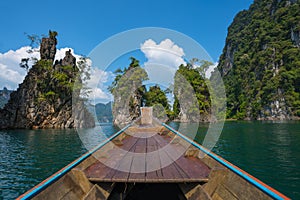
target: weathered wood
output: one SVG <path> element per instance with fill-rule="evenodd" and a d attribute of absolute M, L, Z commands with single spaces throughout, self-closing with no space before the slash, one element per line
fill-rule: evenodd
<path fill-rule="evenodd" d="M 42 200 L 47 199 L 80 199 L 84 197 L 90 190 L 92 188 L 92 184 L 89 182 L 84 173 L 78 170 L 73 170 L 71 171 L 65 176 L 61 179 L 59 179 L 56 183 L 51 185 L 45 189 L 42 193 L 40 193 L 33 198 L 34 199 L 38 199 Z"/>
<path fill-rule="evenodd" d="M 212 197 L 212 199 L 223 200 L 238 200 L 238 198 L 229 190 L 221 184 L 221 185 L 218 186 Z M 254 199 L 256 199 L 255 197 Z"/>
<path fill-rule="evenodd" d="M 143 181 L 145 181 L 146 177 L 146 138 L 139 138 L 136 144 L 135 145 L 135 152 L 134 150 L 135 155 L 134 155 L 130 169 L 129 178 L 128 176 L 128 181 L 132 181 L 136 180 L 140 182 Z"/>
<path fill-rule="evenodd" d="M 162 136 L 149 132 L 147 133 L 135 133 L 142 137 L 141 138 L 129 136 L 124 139 L 122 147 L 115 147 L 107 152 L 111 157 L 103 158 L 98 159 L 104 163 L 109 163 L 112 168 L 106 166 L 99 161 L 85 171 L 89 180 L 93 181 L 114 182 L 207 182 L 208 178 L 209 170 L 199 159 L 186 157 L 184 155 L 180 155 L 178 161 L 176 156 L 183 146 L 170 144 L 171 138 L 168 136 Z M 121 155 L 115 148 L 121 148 L 129 152 Z M 168 150 L 164 149 L 168 145 Z"/>
<path fill-rule="evenodd" d="M 141 123 L 142 125 L 147 124 L 152 124 L 152 118 L 153 120 L 152 111 L 152 107 L 141 107 Z"/>
<path fill-rule="evenodd" d="M 160 158 L 158 149 L 156 141 L 155 141 L 152 136 L 151 138 L 147 138 L 147 143 L 146 166 L 146 179 L 149 183 L 151 180 L 162 179 L 162 174 Z"/>
<path fill-rule="evenodd" d="M 187 157 L 198 157 L 199 153 L 200 150 L 195 147 L 192 146 L 188 148 L 185 152 L 184 156 Z"/>
<path fill-rule="evenodd" d="M 178 184 L 186 199 L 189 200 L 200 200 L 198 199 L 205 200 L 211 200 L 211 198 L 207 193 L 202 187 L 200 184 L 196 183 L 185 183 L 183 184 Z"/>
<path fill-rule="evenodd" d="M 108 198 L 104 196 L 101 190 L 97 184 L 95 184 L 91 190 L 89 192 L 83 199 L 84 200 L 105 200 Z"/>
<path fill-rule="evenodd" d="M 213 168 L 210 173 L 209 178 L 209 182 L 205 184 L 204 185 L 203 187 L 206 192 L 211 196 L 212 196 L 217 187 L 223 182 L 228 172 L 226 169 L 222 168 Z"/>
<path fill-rule="evenodd" d="M 70 168 L 57 180 L 50 185 L 42 189 L 42 192 L 36 195 L 33 199 L 105 199 L 119 197 L 113 195 L 125 195 L 129 194 L 128 190 L 136 188 L 136 184 L 151 189 L 151 194 L 154 188 L 169 186 L 167 188 L 176 193 L 174 197 L 181 199 L 254 199 L 273 199 L 260 189 L 260 185 L 255 186 L 248 180 L 252 178 L 249 174 L 245 179 L 238 175 L 240 173 L 248 174 L 237 168 L 230 168 L 227 161 L 222 162 L 218 157 L 211 153 L 207 155 L 194 143 L 185 139 L 162 126 L 145 125 L 141 127 L 137 126 L 129 128 L 127 134 L 123 133 L 119 135 L 111 142 L 107 143 L 91 155 Z M 121 185 L 122 191 L 116 191 L 117 187 L 113 190 L 113 185 Z M 275 193 L 283 197 L 280 193 Z M 163 190 L 162 194 L 166 195 Z M 178 188 L 176 184 L 180 184 Z"/>

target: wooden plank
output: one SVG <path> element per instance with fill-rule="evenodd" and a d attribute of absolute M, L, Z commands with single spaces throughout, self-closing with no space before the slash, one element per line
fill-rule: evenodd
<path fill-rule="evenodd" d="M 105 181 L 118 182 L 190 182 L 207 181 L 210 170 L 206 165 L 197 158 L 189 157 L 184 157 L 184 148 L 180 143 L 176 144 L 170 144 L 171 139 L 169 136 L 151 135 L 153 133 L 138 133 L 141 138 L 130 136 L 128 136 L 124 139 L 122 148 L 128 150 L 127 152 L 118 150 L 117 146 L 111 149 L 106 153 L 110 156 L 98 159 L 101 161 L 109 164 L 109 166 L 114 166 L 112 169 L 98 162 L 91 166 L 85 171 L 89 180 L 107 182 Z M 165 148 L 167 144 L 169 148 Z M 134 152 L 134 155 L 129 152 Z M 178 159 L 179 152 L 180 154 Z"/>
<path fill-rule="evenodd" d="M 170 164 L 162 169 L 163 179 L 166 180 L 166 179 L 171 180 L 185 180 L 190 178 L 176 163 L 174 159 L 169 155 L 170 151 L 174 150 L 172 149 L 174 148 L 170 145 L 167 147 L 171 149 L 169 149 L 169 153 L 165 150 L 167 148 L 163 148 L 167 145 L 168 145 L 168 141 L 165 139 L 169 137 L 161 136 L 157 136 L 159 137 L 154 137 L 154 138 L 157 142 L 160 149 L 159 153 L 161 162 L 163 166 Z"/>
<path fill-rule="evenodd" d="M 113 181 L 114 182 L 118 181 L 119 182 L 126 182 L 129 176 L 129 170 L 132 163 L 133 156 L 130 156 L 130 152 L 132 152 L 139 140 L 139 138 L 129 136 L 123 140 L 123 148 L 121 148 L 125 151 L 118 150 L 115 146 L 116 151 L 124 153 L 125 154 L 120 154 L 119 153 L 120 157 L 112 157 L 108 158 L 111 159 L 113 163 L 114 161 L 114 165 L 110 165 L 108 166 L 112 166 L 113 169 L 109 172 L 108 172 L 104 178 L 104 179 Z M 122 171 L 117 169 L 125 169 Z"/>
<path fill-rule="evenodd" d="M 124 156 L 120 162 L 120 164 L 117 169 L 116 167 L 115 173 L 112 176 L 112 181 L 117 182 L 127 182 L 129 175 L 130 168 L 132 164 L 133 157 L 134 156 L 129 153 L 128 154 Z"/>
<path fill-rule="evenodd" d="M 123 145 L 118 147 L 126 151 L 132 151 L 133 153 L 134 149 L 134 146 L 136 142 L 137 142 L 139 138 L 132 136 L 127 136 L 123 141 Z"/>
<path fill-rule="evenodd" d="M 198 179 L 203 181 L 207 181 L 209 176 L 210 170 L 205 164 L 198 159 L 193 157 L 183 157 L 183 156 L 176 160 L 176 163 L 191 179 Z"/>
<path fill-rule="evenodd" d="M 153 182 L 163 178 L 162 174 L 161 165 L 158 149 L 156 141 L 152 138 L 154 137 L 149 137 L 151 138 L 147 138 L 147 145 L 146 164 L 146 181 L 149 182 Z"/>
<path fill-rule="evenodd" d="M 128 177 L 128 174 L 120 172 L 117 169 L 121 166 L 119 165 L 123 165 L 127 164 L 127 159 L 125 163 L 124 160 L 129 158 L 126 157 L 126 148 L 128 151 L 133 148 L 138 139 L 138 138 L 133 137 L 129 136 L 124 139 L 123 148 L 124 151 L 120 150 L 119 147 L 114 147 L 105 153 L 109 156 L 104 157 L 100 157 L 98 162 L 93 165 L 90 166 L 85 172 L 87 176 L 90 180 L 96 181 L 97 180 L 110 181 L 114 181 L 113 177 L 116 175 L 116 178 L 123 181 L 126 181 Z"/>
<path fill-rule="evenodd" d="M 146 150 L 146 138 L 139 138 L 135 146 L 135 154 L 133 158 L 128 179 L 128 181 L 137 181 L 142 182 L 140 181 L 145 181 L 146 163 L 146 156 L 145 158 Z"/>
<path fill-rule="evenodd" d="M 87 168 L 84 172 L 90 181 L 92 179 L 103 180 L 106 176 L 106 174 L 110 172 L 112 169 L 108 167 L 102 163 L 98 161 L 99 162 L 97 162 L 91 166 Z"/>
<path fill-rule="evenodd" d="M 206 192 L 200 184 L 196 183 L 191 183 L 187 184 L 178 184 L 179 188 L 180 188 L 184 195 L 187 200 L 199 200 L 197 199 L 206 200 L 211 200 L 211 198 Z"/>
<path fill-rule="evenodd" d="M 181 169 L 187 174 L 190 179 L 196 179 L 204 181 L 207 181 L 210 172 L 210 168 L 199 159 L 196 157 L 186 157 L 185 155 L 185 151 L 188 147 L 189 148 L 188 144 L 183 143 L 183 147 L 181 141 L 180 144 L 173 144 L 169 145 L 173 148 L 170 148 L 171 150 L 167 152 L 175 161 L 176 163 L 179 167 Z M 177 156 L 180 155 L 179 157 Z"/>
<path fill-rule="evenodd" d="M 91 190 L 89 192 L 83 199 L 84 200 L 95 200 L 95 199 L 99 200 L 103 200 L 107 199 L 102 193 L 101 189 L 100 188 L 96 183 Z"/>
<path fill-rule="evenodd" d="M 154 136 L 153 135 L 153 139 L 155 139 L 157 143 L 158 143 L 160 148 L 161 148 L 169 144 L 170 140 L 170 137 L 166 136 L 162 136 L 157 134 Z"/>
<path fill-rule="evenodd" d="M 207 181 L 209 175 L 210 169 L 202 162 L 198 158 L 194 158 L 184 157 L 184 155 L 180 155 L 178 159 L 178 154 L 184 154 L 184 150 L 180 144 L 169 144 L 168 148 L 165 148 L 167 156 L 163 156 L 162 160 L 164 160 L 168 159 L 165 157 L 169 156 L 169 160 L 170 159 L 174 162 L 173 165 L 175 166 L 170 166 L 169 168 L 167 167 L 163 169 L 164 177 L 164 178 L 168 178 L 164 176 L 171 176 L 172 173 L 176 173 L 176 171 L 174 171 L 174 167 L 177 169 L 177 175 L 172 178 L 177 179 L 181 176 L 183 180 L 184 179 L 196 180 L 203 181 Z M 168 141 L 164 141 L 160 138 L 156 137 L 155 139 L 159 140 L 159 144 L 162 144 L 167 142 Z"/>

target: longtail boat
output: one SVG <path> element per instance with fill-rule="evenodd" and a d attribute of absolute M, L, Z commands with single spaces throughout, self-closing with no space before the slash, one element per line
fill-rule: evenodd
<path fill-rule="evenodd" d="M 103 199 L 107 199 L 111 200 L 118 199 L 176 199 L 183 200 L 202 199 L 206 200 L 213 199 L 219 200 L 224 199 L 232 200 L 237 199 L 289 199 L 289 198 L 217 155 L 195 142 L 185 136 L 164 123 L 158 123 L 150 118 L 142 116 L 140 119 L 122 129 L 100 144 L 33 188 L 16 199 L 80 199 L 84 200 Z"/>

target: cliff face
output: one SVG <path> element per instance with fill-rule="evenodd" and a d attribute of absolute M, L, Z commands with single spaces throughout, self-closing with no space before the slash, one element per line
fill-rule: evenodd
<path fill-rule="evenodd" d="M 140 116 L 140 108 L 143 103 L 143 97 L 145 93 L 146 89 L 144 85 L 143 86 L 143 81 L 148 80 L 148 76 L 145 70 L 141 68 L 137 59 L 130 57 L 131 62 L 128 67 L 129 68 L 125 67 L 124 70 L 120 69 L 115 71 L 116 76 L 111 86 L 108 88 L 113 95 L 114 96 L 114 100 L 112 108 L 113 124 L 122 126 L 130 123 L 134 120 Z"/>
<path fill-rule="evenodd" d="M 10 95 L 12 92 L 13 91 L 9 90 L 5 87 L 4 86 L 3 90 L 0 90 L 0 109 L 4 107 L 4 106 L 8 101 L 10 97 Z"/>
<path fill-rule="evenodd" d="M 56 51 L 56 46 L 57 42 L 55 36 L 57 35 L 50 32 L 50 38 L 43 38 L 40 50 L 41 58 L 29 71 L 23 82 L 18 87 L 17 91 L 11 93 L 10 99 L 3 109 L 0 110 L 0 128 L 73 128 L 94 127 L 94 120 L 92 116 L 86 109 L 83 101 L 78 100 L 79 90 L 75 96 L 73 92 L 75 80 L 80 81 L 78 68 L 76 66 L 76 59 L 68 50 L 64 59 L 57 61 L 53 64 Z M 73 101 L 77 98 L 76 102 Z"/>
<path fill-rule="evenodd" d="M 228 34 L 226 39 L 226 43 L 221 56 L 218 68 L 222 75 L 226 87 L 227 99 L 228 118 L 249 119 L 292 119 L 300 117 L 300 41 L 299 37 L 300 33 L 300 0 L 255 0 L 249 10 L 238 13 L 233 22 L 228 29 Z"/>
<path fill-rule="evenodd" d="M 112 110 L 113 118 L 113 123 L 116 125 L 120 125 L 122 126 L 130 123 L 136 119 L 140 116 L 140 108 L 142 105 L 144 89 L 146 89 L 142 85 L 142 79 L 147 76 L 146 72 L 140 66 L 135 68 L 129 68 L 127 72 L 123 75 L 113 93 L 114 97 L 114 101 Z"/>
<path fill-rule="evenodd" d="M 179 121 L 184 122 L 207 122 L 212 120 L 210 115 L 211 111 L 211 105 L 209 91 L 204 78 L 200 75 L 199 71 L 200 67 L 199 69 L 188 66 L 181 65 L 176 72 L 174 80 L 174 94 L 176 97 L 174 104 L 173 109 Z"/>

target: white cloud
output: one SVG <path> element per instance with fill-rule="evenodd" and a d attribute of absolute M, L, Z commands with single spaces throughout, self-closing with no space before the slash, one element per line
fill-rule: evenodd
<path fill-rule="evenodd" d="M 146 58 L 147 58 L 147 62 L 144 63 L 146 72 L 147 72 L 149 79 L 148 83 L 154 83 L 163 85 L 167 87 L 171 84 L 173 84 L 173 79 L 176 71 L 181 64 L 186 64 L 183 58 L 185 54 L 183 49 L 177 45 L 170 39 L 166 39 L 160 42 L 159 44 L 152 40 L 153 39 L 148 39 L 141 45 L 140 50 L 144 53 Z"/>
<path fill-rule="evenodd" d="M 40 59 L 40 54 L 39 56 L 38 48 L 33 50 L 30 46 L 26 46 L 16 50 L 11 50 L 5 53 L 0 53 L 0 89 L 6 87 L 11 90 L 17 90 L 18 84 L 22 83 L 27 73 L 26 70 L 20 67 L 19 64 L 22 58 L 29 58 L 33 57 L 39 59 Z M 101 100 L 108 101 L 112 99 L 111 94 L 107 92 L 105 85 L 104 85 L 113 74 L 110 72 L 106 72 L 102 70 L 95 68 L 91 68 L 91 78 L 88 82 L 88 87 L 91 88 L 91 97 L 97 101 Z M 58 49 L 55 56 L 55 60 L 59 60 L 64 58 L 65 52 L 71 49 L 71 53 L 75 56 L 78 62 L 81 56 L 75 53 L 73 48 L 64 48 Z M 92 64 L 91 60 L 87 60 L 87 64 L 91 66 Z M 27 53 L 32 49 L 33 53 Z M 29 62 L 30 68 L 33 63 Z"/>
<path fill-rule="evenodd" d="M 19 86 L 17 85 L 22 82 L 26 74 L 26 70 L 20 67 L 19 64 L 22 58 L 29 58 L 34 57 L 39 58 L 39 53 L 34 50 L 32 54 L 28 53 L 28 50 L 33 50 L 28 45 L 17 50 L 11 50 L 5 53 L 0 53 L 0 88 L 4 87 L 4 86 L 8 88 L 9 89 L 15 89 Z M 28 65 L 32 65 L 31 61 Z"/>
<path fill-rule="evenodd" d="M 64 58 L 66 53 L 66 51 L 67 51 L 71 50 L 72 56 L 73 54 L 76 59 L 76 61 L 79 61 L 80 57 L 82 57 L 82 56 L 75 53 L 74 50 L 74 49 L 66 47 L 65 48 L 57 49 L 55 56 L 55 60 L 59 60 Z M 91 64 L 90 62 L 89 64 Z"/>
<path fill-rule="evenodd" d="M 96 103 L 99 99 L 100 102 L 100 100 L 104 100 L 109 99 L 109 98 L 108 94 L 103 91 L 103 90 L 99 88 L 95 88 L 93 89 L 92 90 L 92 95 L 95 99 Z"/>
<path fill-rule="evenodd" d="M 20 82 L 17 80 L 23 80 L 24 76 L 22 75 L 18 72 L 10 69 L 5 65 L 0 63 L 0 69 L 1 73 L 0 74 L 1 80 L 3 79 L 4 81 L 4 79 L 13 83 L 13 84 L 17 84 Z"/>
<path fill-rule="evenodd" d="M 89 79 L 87 85 L 91 90 L 90 99 L 95 100 L 96 103 L 99 102 L 107 101 L 112 100 L 112 95 L 109 93 L 103 91 L 107 91 L 106 88 L 105 83 L 109 81 L 113 76 L 113 74 L 112 72 L 104 71 L 100 69 L 96 68 L 91 68 L 91 72 L 90 70 L 91 75 L 90 80 Z"/>
<path fill-rule="evenodd" d="M 218 65 L 218 62 L 215 63 L 208 68 L 205 74 L 206 78 L 210 78 L 211 74 Z"/>
<path fill-rule="evenodd" d="M 141 50 L 145 55 L 148 60 L 147 63 L 156 63 L 161 65 L 165 65 L 169 67 L 176 68 L 181 64 L 186 64 L 186 63 L 183 58 L 184 54 L 185 56 L 183 49 L 177 45 L 171 40 L 170 39 L 166 39 L 162 41 L 158 44 L 157 43 L 151 39 L 147 39 L 142 45 L 141 43 Z"/>

